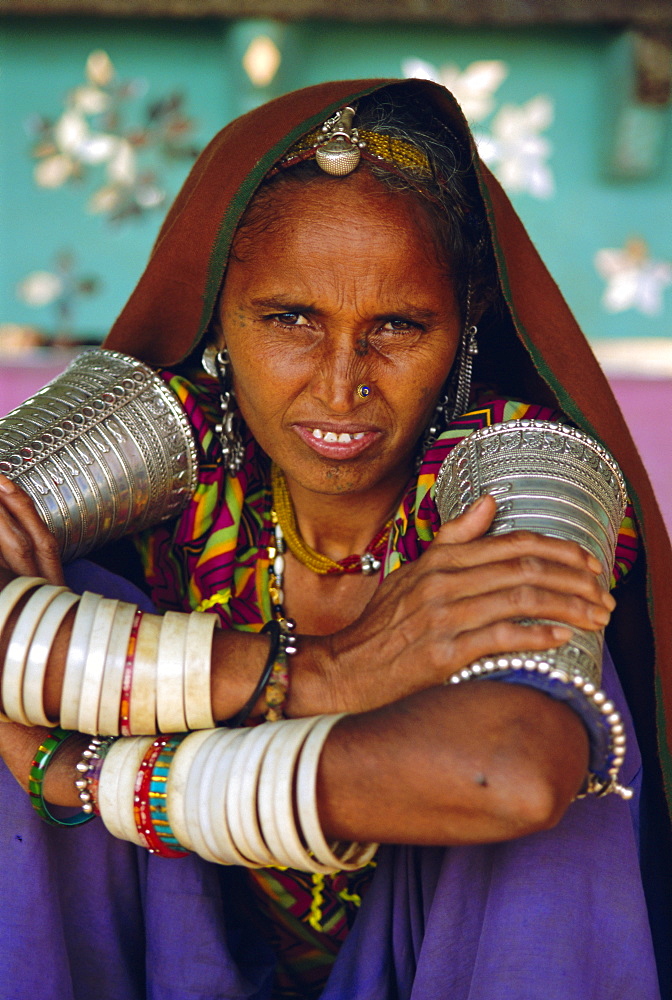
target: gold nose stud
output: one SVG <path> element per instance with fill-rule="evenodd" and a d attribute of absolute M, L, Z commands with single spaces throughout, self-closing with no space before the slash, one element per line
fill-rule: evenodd
<path fill-rule="evenodd" d="M 356 392 L 359 397 L 363 399 L 369 396 L 371 391 L 369 386 L 362 383 L 357 386 Z"/>

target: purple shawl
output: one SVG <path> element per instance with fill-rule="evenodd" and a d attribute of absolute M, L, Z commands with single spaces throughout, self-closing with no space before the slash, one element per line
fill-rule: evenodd
<path fill-rule="evenodd" d="M 380 851 L 378 869 L 353 928 L 338 957 L 322 997 L 326 1000 L 658 1000 L 659 992 L 638 863 L 636 835 L 639 794 L 628 804 L 613 796 L 577 801 L 554 830 L 495 845 L 449 848 L 384 847 Z M 273 958 L 235 905 L 240 886 L 239 869 L 214 866 L 193 856 L 178 860 L 161 859 L 108 835 L 99 819 L 74 830 L 46 826 L 33 812 L 28 799 L 0 761 L 0 1000 L 236 1000 L 263 1000 L 269 996 Z M 71 565 L 67 580 L 75 590 L 90 589 L 149 606 L 130 584 L 86 562 Z M 642 767 L 629 717 L 609 656 L 605 658 L 605 687 L 627 719 L 629 746 L 622 779 L 639 791 Z"/>

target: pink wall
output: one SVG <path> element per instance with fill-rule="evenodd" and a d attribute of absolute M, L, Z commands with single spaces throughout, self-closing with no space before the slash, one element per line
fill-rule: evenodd
<path fill-rule="evenodd" d="M 650 475 L 669 530 L 672 532 L 672 379 L 612 378 L 611 384 L 629 425 L 641 455 Z M 52 352 L 38 353 L 20 364 L 15 361 L 0 363 L 0 416 L 17 405 L 61 371 L 71 359 L 72 355 L 66 351 L 56 355 Z"/>
<path fill-rule="evenodd" d="M 649 474 L 669 532 L 672 536 L 672 379 L 642 379 L 611 378 L 611 386 L 627 421 L 636 444 Z"/>

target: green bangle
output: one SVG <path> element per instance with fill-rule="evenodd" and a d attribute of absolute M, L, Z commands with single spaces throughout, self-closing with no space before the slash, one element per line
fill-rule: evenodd
<path fill-rule="evenodd" d="M 93 813 L 89 814 L 81 812 L 64 819 L 59 819 L 52 814 L 43 796 L 43 782 L 46 771 L 59 748 L 72 736 L 78 735 L 74 732 L 55 727 L 43 741 L 38 748 L 30 768 L 28 785 L 29 793 L 33 807 L 40 817 L 49 824 L 59 826 L 77 826 L 93 818 Z"/>

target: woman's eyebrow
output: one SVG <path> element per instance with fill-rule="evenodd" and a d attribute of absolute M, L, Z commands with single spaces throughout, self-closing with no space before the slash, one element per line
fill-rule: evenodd
<path fill-rule="evenodd" d="M 392 307 L 380 313 L 374 315 L 373 319 L 378 320 L 382 320 L 399 317 L 411 317 L 414 319 L 428 321 L 436 318 L 439 313 L 435 310 L 422 308 L 409 303 L 397 303 Z"/>
<path fill-rule="evenodd" d="M 251 300 L 251 305 L 281 311 L 300 311 L 315 312 L 319 311 L 313 302 L 311 305 L 305 302 L 300 302 L 295 298 L 288 296 L 276 296 L 271 297 L 265 296 L 258 297 Z"/>

